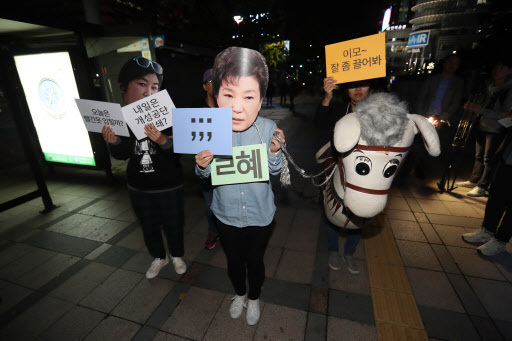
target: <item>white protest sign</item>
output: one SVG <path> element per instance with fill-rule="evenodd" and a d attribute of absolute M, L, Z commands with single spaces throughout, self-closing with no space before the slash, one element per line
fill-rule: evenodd
<path fill-rule="evenodd" d="M 497 121 L 506 128 L 508 128 L 512 126 L 512 116 L 507 117 L 499 120 Z"/>
<path fill-rule="evenodd" d="M 172 110 L 175 106 L 167 91 L 163 90 L 155 94 L 144 98 L 138 101 L 132 103 L 126 106 L 122 107 L 122 112 L 127 123 L 137 139 L 140 140 L 148 136 L 144 133 L 144 126 L 147 124 L 151 124 L 160 131 L 172 126 Z"/>
<path fill-rule="evenodd" d="M 121 104 L 81 99 L 75 99 L 75 101 L 79 110 L 87 130 L 93 132 L 101 133 L 104 125 L 110 126 L 116 135 L 121 136 L 129 136 L 128 128 L 122 113 Z"/>

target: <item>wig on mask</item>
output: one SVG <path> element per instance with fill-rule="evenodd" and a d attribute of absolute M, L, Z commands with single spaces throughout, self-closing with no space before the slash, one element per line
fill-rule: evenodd
<path fill-rule="evenodd" d="M 216 57 L 212 71 L 213 77 L 212 81 L 214 96 L 217 96 L 223 81 L 230 83 L 236 83 L 240 77 L 248 76 L 252 76 L 256 78 L 259 84 L 260 94 L 260 98 L 265 97 L 268 85 L 269 76 L 268 72 L 268 68 L 264 57 L 257 51 L 250 49 L 238 47 L 230 47 L 220 52 Z"/>
<path fill-rule="evenodd" d="M 395 95 L 387 93 L 376 93 L 369 96 L 356 105 L 356 115 L 359 120 L 361 129 L 361 138 L 371 145 L 376 146 L 390 146 L 394 145 L 402 139 L 408 123 L 408 112 L 406 103 L 399 100 Z"/>

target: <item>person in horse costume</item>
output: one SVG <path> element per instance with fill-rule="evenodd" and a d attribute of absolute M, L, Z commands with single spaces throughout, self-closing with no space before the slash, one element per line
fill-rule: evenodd
<path fill-rule="evenodd" d="M 323 146 L 316 154 L 317 162 L 333 169 L 332 177 L 323 185 L 324 208 L 327 219 L 336 226 L 349 229 L 358 229 L 365 225 L 367 221 L 382 212 L 387 204 L 388 192 L 394 178 L 405 158 L 417 133 L 421 133 L 428 153 L 432 156 L 437 156 L 441 153 L 439 138 L 433 125 L 422 116 L 408 113 L 406 104 L 392 94 L 382 92 L 370 95 L 356 106 L 355 112 L 346 115 L 335 123 L 333 143 L 337 153 L 329 153 L 331 142 Z"/>

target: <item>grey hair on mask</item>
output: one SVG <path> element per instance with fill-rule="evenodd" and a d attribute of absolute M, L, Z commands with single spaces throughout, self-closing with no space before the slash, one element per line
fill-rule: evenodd
<path fill-rule="evenodd" d="M 399 100 L 397 96 L 389 93 L 381 92 L 369 96 L 355 106 L 355 111 L 356 115 L 360 123 L 360 137 L 366 141 L 369 145 L 378 146 L 393 146 L 402 139 L 408 123 L 408 112 L 406 103 Z"/>

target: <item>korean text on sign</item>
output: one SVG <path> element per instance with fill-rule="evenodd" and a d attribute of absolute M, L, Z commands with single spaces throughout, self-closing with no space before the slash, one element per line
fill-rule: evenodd
<path fill-rule="evenodd" d="M 155 94 L 130 104 L 122 108 L 123 114 L 130 128 L 138 140 L 147 137 L 144 131 L 144 126 L 147 124 L 151 124 L 160 131 L 172 126 L 172 109 L 175 108 L 174 104 L 167 91 L 163 90 Z"/>
<path fill-rule="evenodd" d="M 385 46 L 385 34 L 381 33 L 373 35 L 325 46 L 326 56 L 326 73 L 327 77 L 334 77 L 338 83 L 343 83 L 382 77 L 386 77 Z"/>
<path fill-rule="evenodd" d="M 88 131 L 93 132 L 101 133 L 104 125 L 110 126 L 114 131 L 115 134 L 121 136 L 129 136 L 128 128 L 122 113 L 121 106 L 116 103 L 112 103 L 81 99 L 75 99 L 75 101 L 79 110 L 85 125 Z"/>
<path fill-rule="evenodd" d="M 175 153 L 192 154 L 196 154 L 204 150 L 209 150 L 215 155 L 232 155 L 232 109 L 228 108 L 175 108 L 173 111 L 173 145 Z"/>
<path fill-rule="evenodd" d="M 211 167 L 211 171 L 212 185 L 218 185 L 267 181 L 269 180 L 267 149 L 266 144 L 260 144 L 248 146 L 233 147 L 233 153 L 232 157 L 226 158 L 214 158 Z"/>

